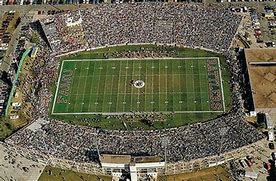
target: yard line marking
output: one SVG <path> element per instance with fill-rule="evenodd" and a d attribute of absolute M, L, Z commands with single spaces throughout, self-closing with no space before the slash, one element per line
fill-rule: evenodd
<path fill-rule="evenodd" d="M 76 105 L 77 105 L 76 103 L 74 104 L 73 109 L 75 111 Z M 81 62 L 81 67 L 80 70 L 82 70 L 82 65 L 83 65 L 83 62 Z M 79 87 L 79 83 L 80 83 L 80 81 L 78 81 L 78 83 L 77 83 L 77 87 Z M 79 93 L 77 88 L 77 94 Z M 77 98 L 77 95 L 76 98 Z M 79 80 L 79 79 L 78 79 Z"/>
<path fill-rule="evenodd" d="M 82 102 L 81 111 L 83 111 L 84 101 L 83 103 L 84 99 L 84 97 L 85 93 L 82 97 Z M 86 77 L 84 85 L 84 94 L 86 90 L 87 77 Z M 88 70 L 90 69 L 86 68 L 87 72 L 86 73 L 87 76 L 89 71 Z M 88 63 L 89 63 L 89 62 L 88 61 Z"/>
<path fill-rule="evenodd" d="M 105 95 L 106 89 L 106 84 L 107 78 L 106 73 L 108 72 L 105 72 L 105 75 L 103 75 L 105 78 L 104 86 L 103 91 L 103 99 L 102 110 L 105 109 L 105 106 L 103 105 L 107 105 L 105 103 L 106 100 L 107 102 L 106 97 L 106 93 Z M 108 65 L 107 63 L 106 66 L 106 70 L 108 66 Z"/>
<path fill-rule="evenodd" d="M 137 102 L 137 107 L 136 107 L 138 112 L 139 111 L 139 104 L 140 104 L 140 92 L 141 90 L 140 89 L 138 90 L 138 102 Z M 141 61 L 139 62 L 140 64 L 139 64 L 139 81 L 142 78 L 140 76 L 141 75 L 141 69 L 142 67 L 141 67 Z M 141 67 L 141 68 L 140 67 Z M 138 103 L 139 102 L 139 103 Z"/>
<path fill-rule="evenodd" d="M 113 70 L 113 66 L 112 68 L 113 71 L 112 76 L 112 81 L 110 90 L 113 90 L 114 74 L 115 68 Z M 110 110 L 112 106 L 111 107 L 112 102 L 110 104 L 111 99 L 112 100 L 112 95 L 114 94 L 110 94 L 109 103 L 110 107 L 109 108 L 109 113 L 110 111 Z M 106 77 L 107 77 L 107 76 L 106 75 Z M 105 82 L 105 84 L 106 84 L 106 83 Z"/>
<path fill-rule="evenodd" d="M 153 101 L 154 100 L 153 92 L 155 91 L 153 90 L 154 89 L 154 76 L 151 76 L 152 79 L 152 96 L 151 96 L 152 102 L 151 102 L 153 104 L 155 102 Z M 151 106 L 153 108 L 151 109 L 152 112 L 154 110 L 154 106 L 153 105 Z M 153 64 L 153 61 L 151 62 L 152 67 L 154 67 L 152 64 Z M 153 73 L 153 70 L 151 70 L 151 75 Z M 153 102 L 153 103 L 152 102 Z"/>
<path fill-rule="evenodd" d="M 187 77 L 185 74 L 185 82 L 186 86 L 185 84 L 185 89 L 186 93 L 185 91 L 186 95 L 185 93 L 186 98 L 186 102 L 185 107 L 186 105 L 186 110 L 188 110 L 188 99 L 189 101 L 187 92 L 188 88 L 187 84 L 188 85 Z M 187 71 L 188 70 L 187 67 L 187 62 L 184 62 L 185 66 L 185 70 Z"/>
<path fill-rule="evenodd" d="M 161 84 L 160 81 L 160 60 L 158 63 L 158 94 L 159 92 L 158 99 L 159 99 L 158 102 L 159 100 L 158 110 L 160 110 L 161 101 L 160 94 L 161 90 L 160 85 Z"/>
<path fill-rule="evenodd" d="M 194 73 L 194 68 L 193 70 L 194 64 L 193 60 L 192 62 L 192 67 L 191 65 L 192 69 L 192 73 Z M 192 91 L 193 90 L 194 91 L 195 90 L 195 86 L 194 81 L 193 82 L 192 80 L 193 85 L 192 83 L 193 87 Z M 194 104 L 194 109 L 192 110 L 196 110 L 196 108 Z M 194 102 L 195 100 L 195 95 L 193 96 L 194 98 Z M 194 80 L 194 76 L 193 75 L 193 80 Z"/>
<path fill-rule="evenodd" d="M 183 92 L 183 90 L 181 88 L 181 84 L 182 86 L 181 82 L 181 78 L 180 72 L 179 74 L 179 83 L 178 81 L 179 85 L 179 91 Z M 179 97 L 181 100 L 178 102 L 181 103 L 181 104 L 180 104 L 179 105 L 179 110 L 182 110 L 182 105 L 180 105 L 183 103 L 184 102 L 180 101 L 182 100 L 182 96 L 181 94 Z M 180 67 L 182 67 L 181 64 L 181 63 L 182 62 L 178 61 L 179 65 L 178 68 L 182 68 Z M 181 71 L 178 69 L 179 72 Z"/>
<path fill-rule="evenodd" d="M 71 86 L 70 84 L 70 96 L 68 98 L 68 103 L 71 104 L 72 94 L 71 93 L 74 87 L 75 86 Z M 72 80 L 72 84 L 74 81 L 75 75 L 74 77 L 75 73 L 76 65 L 75 63 L 74 65 L 75 69 L 74 67 L 72 78 L 73 76 Z M 67 112 L 69 111 L 69 105 L 67 105 L 66 113 Z"/>
<path fill-rule="evenodd" d="M 167 112 L 168 110 L 168 76 L 166 76 L 166 97 L 166 101 L 164 102 L 167 102 L 166 109 Z M 168 74 L 168 69 L 166 67 L 168 67 L 167 64 L 168 63 L 166 60 L 166 66 L 165 65 L 166 70 L 166 75 Z"/>
<path fill-rule="evenodd" d="M 132 93 L 133 87 L 130 87 L 130 94 L 131 92 L 130 99 L 130 106 L 132 111 L 134 111 L 136 110 L 133 110 L 132 103 L 133 99 L 132 101 L 133 95 L 132 97 L 133 94 Z M 132 69 L 131 80 L 133 80 L 134 67 L 134 63 L 132 61 Z"/>
<path fill-rule="evenodd" d="M 89 95 L 90 93 L 89 97 L 89 101 L 88 110 L 92 109 L 90 107 L 90 106 L 92 102 L 91 99 L 91 95 L 94 95 L 90 92 L 93 90 L 93 86 L 92 81 L 94 79 L 91 79 L 91 83 L 90 90 Z M 92 75 L 93 75 L 95 71 L 95 66 L 96 68 L 94 61 L 93 64 L 94 62 L 93 66 L 93 70 Z"/>
<path fill-rule="evenodd" d="M 121 69 L 121 64 L 122 66 L 121 61 L 119 61 L 120 67 L 119 65 L 120 68 L 119 69 L 118 82 L 117 95 L 116 93 L 117 98 L 116 103 L 116 111 L 118 111 L 119 105 L 118 103 L 120 102 L 118 101 L 120 97 L 119 95 L 120 83 Z"/>
<path fill-rule="evenodd" d="M 100 82 L 101 76 L 99 76 L 97 90 L 97 99 L 96 100 L 97 104 L 94 105 L 96 105 L 95 110 L 97 110 L 99 103 L 99 95 L 98 97 L 100 90 Z M 102 66 L 102 61 L 100 62 L 101 64 Z M 99 71 L 102 72 L 102 70 Z M 95 64 L 94 66 L 96 66 Z"/>
<path fill-rule="evenodd" d="M 148 92 L 147 91 L 147 87 L 150 87 L 146 85 L 145 85 L 145 89 L 144 94 L 145 98 L 144 105 L 144 110 L 147 110 L 147 105 L 148 105 L 147 103 L 148 99 L 147 101 L 147 96 Z M 148 83 L 147 80 L 148 79 L 147 68 L 148 67 L 146 63 L 145 68 L 145 84 L 147 84 Z"/>
<path fill-rule="evenodd" d="M 125 98 L 126 92 L 127 82 L 126 84 L 127 79 L 127 75 L 128 69 L 127 69 L 125 74 L 124 85 L 125 89 L 124 87 L 124 91 L 123 104 L 125 105 L 126 103 L 125 100 L 126 102 Z M 123 111 L 125 111 L 125 108 L 126 106 L 123 106 Z M 128 66 L 128 60 L 127 62 L 127 68 Z"/>
<path fill-rule="evenodd" d="M 208 82 L 208 74 L 206 68 L 206 62 L 205 60 L 203 67 L 204 72 L 206 72 L 204 76 L 205 82 Z M 207 104 L 209 101 L 208 102 L 209 98 L 209 93 L 208 86 L 207 86 L 203 87 L 206 88 L 207 87 L 208 95 L 207 93 L 208 99 L 207 101 L 204 100 Z M 202 93 L 204 92 L 202 92 L 200 93 L 201 97 L 206 96 Z M 208 105 L 208 109 L 210 110 L 209 107 L 209 103 Z M 200 84 L 203 85 L 204 85 L 204 83 Z"/>

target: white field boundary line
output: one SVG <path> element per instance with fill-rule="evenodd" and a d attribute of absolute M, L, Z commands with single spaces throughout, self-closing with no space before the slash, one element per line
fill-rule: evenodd
<path fill-rule="evenodd" d="M 223 105 L 224 110 L 222 111 L 173 111 L 176 113 L 195 113 L 214 112 L 225 112 L 225 108 L 224 95 L 221 72 L 220 67 L 219 57 L 192 57 L 180 58 L 166 57 L 158 58 L 154 58 L 148 57 L 150 58 L 121 58 L 103 59 L 73 59 L 63 60 L 61 68 L 59 75 L 58 83 L 57 88 L 55 94 L 54 103 L 52 109 L 52 114 L 54 115 L 61 114 L 59 115 L 73 114 L 77 114 L 75 113 L 54 113 L 54 109 L 56 101 L 58 91 L 61 77 L 62 69 L 63 71 L 63 66 L 64 62 L 69 61 L 67 62 L 72 62 L 91 61 L 99 61 L 122 60 L 127 60 L 125 61 L 134 60 L 163 60 L 161 59 L 170 60 L 178 60 L 176 59 L 183 60 L 198 60 L 215 59 L 218 61 L 220 78 L 221 80 L 221 89 L 222 93 Z M 76 113 L 79 114 L 108 114 L 110 113 L 96 112 L 90 112 L 85 113 Z M 123 114 L 129 113 L 127 112 L 123 112 Z M 125 102 L 125 97 L 124 100 Z"/>
<path fill-rule="evenodd" d="M 91 115 L 95 114 L 108 115 L 128 115 L 139 114 L 152 113 L 152 111 L 146 111 L 142 112 L 82 112 L 66 113 L 54 113 L 54 115 Z M 221 113 L 224 111 L 174 111 L 174 113 Z M 154 113 L 163 113 L 168 114 L 173 112 L 170 111 L 158 111 Z"/>
<path fill-rule="evenodd" d="M 55 94 L 54 100 L 52 108 L 52 112 L 51 110 L 52 114 L 54 114 L 54 110 L 55 106 L 58 93 L 59 89 L 60 79 L 61 81 L 61 76 L 63 69 L 64 61 L 62 61 L 61 68 L 60 69 L 59 76 L 56 89 Z"/>
<path fill-rule="evenodd" d="M 217 58 L 218 65 L 220 78 L 221 88 L 222 99 L 223 105 L 223 110 L 225 113 L 225 107 L 224 92 L 222 79 L 221 68 L 219 58 Z"/>
<path fill-rule="evenodd" d="M 188 57 L 182 58 L 166 57 L 155 58 L 153 57 L 148 57 L 144 58 L 117 58 L 101 59 L 67 59 L 62 61 L 77 61 L 75 62 L 80 61 L 111 61 L 124 60 L 128 61 L 126 60 L 178 60 L 176 59 L 181 60 L 195 60 L 193 59 L 202 60 L 206 60 L 207 58 L 210 59 L 218 59 L 218 57 Z"/>

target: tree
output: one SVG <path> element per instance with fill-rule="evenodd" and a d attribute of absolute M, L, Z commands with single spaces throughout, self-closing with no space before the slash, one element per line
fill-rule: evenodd
<path fill-rule="evenodd" d="M 30 39 L 30 42 L 33 43 L 38 44 L 40 40 L 39 41 L 39 37 L 38 33 L 33 33 Z"/>

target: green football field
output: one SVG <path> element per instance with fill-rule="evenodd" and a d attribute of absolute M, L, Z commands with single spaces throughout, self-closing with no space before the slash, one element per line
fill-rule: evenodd
<path fill-rule="evenodd" d="M 103 59 L 64 60 L 62 63 L 54 99 L 54 103 L 52 109 L 52 114 L 56 115 L 85 114 L 122 114 L 134 112 L 165 112 L 186 113 L 223 112 L 225 109 L 219 61 L 217 57 L 197 57 L 195 58 L 137 59 Z M 210 85 L 215 84 L 219 96 L 216 97 L 215 103 L 220 105 L 214 107 L 214 96 L 210 96 Z M 135 83 L 138 79 L 141 83 L 139 89 Z M 211 61 L 214 63 L 207 66 L 207 61 Z M 213 71 L 211 73 L 207 67 Z"/>

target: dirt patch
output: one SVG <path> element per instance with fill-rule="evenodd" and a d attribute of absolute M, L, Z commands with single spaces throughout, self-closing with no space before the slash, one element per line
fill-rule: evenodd
<path fill-rule="evenodd" d="M 194 172 L 174 175 L 167 176 L 159 179 L 157 180 L 164 181 L 197 181 L 201 180 L 208 181 L 221 180 L 226 181 L 230 181 L 232 180 L 229 173 L 228 173 L 224 167 L 220 166 L 219 167 L 215 167 L 209 168 Z"/>

